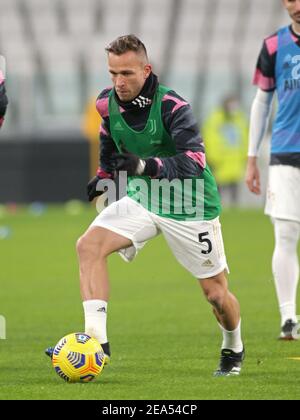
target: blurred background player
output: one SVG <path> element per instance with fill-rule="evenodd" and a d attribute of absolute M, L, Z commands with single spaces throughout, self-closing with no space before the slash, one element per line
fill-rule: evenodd
<path fill-rule="evenodd" d="M 156 214 L 139 204 L 129 187 L 128 195 L 107 207 L 95 220 L 87 231 L 79 240 L 77 246 L 80 268 L 81 291 L 85 316 L 85 331 L 98 339 L 109 360 L 110 354 L 106 325 L 109 288 L 107 259 L 110 254 L 118 251 L 126 261 L 131 261 L 147 241 L 162 233 L 166 239 L 176 258 L 198 280 L 208 301 L 212 305 L 223 334 L 223 340 L 219 370 L 215 371 L 216 376 L 239 375 L 244 355 L 243 344 L 241 338 L 241 325 L 239 304 L 234 296 L 229 292 L 225 273 L 227 266 L 219 220 L 220 204 L 216 184 L 206 163 L 203 143 L 199 133 L 198 127 L 188 103 L 171 90 L 159 84 L 157 76 L 153 74 L 144 44 L 133 35 L 120 37 L 107 47 L 109 71 L 115 88 L 105 89 L 100 95 L 97 102 L 97 108 L 102 118 L 101 134 L 101 165 L 95 178 L 91 180 L 88 186 L 89 201 L 98 196 L 97 185 L 100 179 L 113 178 L 115 172 L 126 171 L 129 176 L 143 176 L 145 181 L 149 183 L 154 178 L 170 180 L 196 177 L 204 180 L 205 186 L 204 209 L 204 217 L 200 220 L 184 212 L 170 215 L 161 210 Z M 46 353 L 51 356 L 53 349 L 49 348 Z"/>
<path fill-rule="evenodd" d="M 4 121 L 4 118 L 6 111 L 8 103 L 5 86 L 5 60 L 3 56 L 0 56 L 0 129 Z"/>
<path fill-rule="evenodd" d="M 244 176 L 247 153 L 248 135 L 248 120 L 241 108 L 238 97 L 233 94 L 224 98 L 221 105 L 217 109 L 212 112 L 204 123 L 202 131 L 205 142 L 207 160 L 213 172 L 217 182 L 222 199 L 222 204 L 237 205 L 239 201 L 239 185 Z"/>
<path fill-rule="evenodd" d="M 279 107 L 273 127 L 267 198 L 265 211 L 272 219 L 274 225 L 276 242 L 272 265 L 281 316 L 281 331 L 280 338 L 286 340 L 294 339 L 292 332 L 297 323 L 296 299 L 299 276 L 299 264 L 297 250 L 300 232 L 300 0 L 283 0 L 283 4 L 292 19 L 292 24 L 281 29 L 276 33 L 265 39 L 258 61 L 254 82 L 259 88 L 252 107 L 250 129 L 249 154 L 246 181 L 250 191 L 256 194 L 261 194 L 260 173 L 257 164 L 257 159 L 266 128 L 274 93 L 277 92 Z"/>

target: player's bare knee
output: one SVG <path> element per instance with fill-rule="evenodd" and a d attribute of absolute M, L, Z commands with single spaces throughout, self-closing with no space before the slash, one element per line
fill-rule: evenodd
<path fill-rule="evenodd" d="M 84 236 L 82 236 L 77 240 L 76 244 L 76 248 L 77 254 L 79 258 L 83 256 L 85 254 L 86 250 L 86 241 Z"/>
<path fill-rule="evenodd" d="M 76 244 L 76 248 L 79 259 L 91 258 L 94 256 L 100 256 L 101 244 L 101 240 L 97 243 L 92 242 L 87 234 L 85 234 L 79 238 Z"/>
<path fill-rule="evenodd" d="M 80 260 L 85 259 L 98 259 L 105 258 L 109 256 L 111 252 L 111 244 L 108 236 L 97 231 L 97 236 L 93 235 L 89 230 L 85 234 L 78 239 L 76 246 L 77 253 Z"/>

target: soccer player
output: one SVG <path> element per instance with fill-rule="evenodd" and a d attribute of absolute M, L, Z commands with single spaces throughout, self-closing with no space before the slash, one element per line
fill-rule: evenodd
<path fill-rule="evenodd" d="M 280 339 L 287 340 L 293 340 L 292 332 L 297 323 L 296 310 L 296 298 L 299 275 L 299 263 L 297 253 L 297 248 L 300 232 L 300 0 L 283 0 L 284 7 L 287 9 L 292 21 L 290 26 L 286 26 L 264 40 L 263 46 L 260 54 L 253 83 L 259 87 L 252 106 L 250 126 L 249 154 L 246 178 L 247 185 L 252 193 L 261 194 L 260 174 L 257 163 L 260 148 L 266 129 L 275 90 L 280 104 L 273 127 L 267 198 L 265 213 L 271 217 L 274 225 L 276 244 L 272 264 L 281 317 L 281 328 Z"/>
<path fill-rule="evenodd" d="M 227 268 L 219 219 L 220 203 L 215 181 L 205 161 L 204 146 L 189 104 L 173 91 L 159 84 L 157 77 L 152 71 L 144 44 L 132 34 L 117 39 L 107 47 L 108 67 L 114 87 L 106 89 L 98 97 L 97 108 L 102 118 L 100 137 L 101 143 L 100 167 L 96 176 L 88 185 L 88 194 L 90 202 L 102 192 L 96 190 L 100 180 L 114 178 L 121 171 L 126 171 L 131 180 L 144 180 L 152 195 L 151 180 L 180 181 L 194 178 L 204 181 L 204 215 L 199 220 L 185 210 L 167 213 L 161 208 L 156 212 L 149 208 L 139 194 L 129 184 L 127 195 L 107 207 L 94 221 L 77 243 L 80 271 L 81 291 L 85 317 L 85 332 L 99 340 L 108 359 L 110 355 L 106 324 L 109 295 L 109 282 L 107 259 L 110 254 L 118 251 L 126 261 L 131 261 L 147 241 L 162 233 L 177 260 L 198 280 L 206 297 L 212 306 L 223 335 L 220 365 L 214 375 L 219 376 L 239 375 L 244 357 L 244 351 L 241 335 L 240 307 L 237 299 L 229 292 L 225 272 Z M 173 198 L 171 206 L 176 207 L 182 199 L 181 194 L 178 199 Z M 53 349 L 45 351 L 51 356 Z"/>
<path fill-rule="evenodd" d="M 6 111 L 8 103 L 8 100 L 6 95 L 5 82 L 4 72 L 0 67 L 0 129 L 4 121 L 4 118 Z"/>

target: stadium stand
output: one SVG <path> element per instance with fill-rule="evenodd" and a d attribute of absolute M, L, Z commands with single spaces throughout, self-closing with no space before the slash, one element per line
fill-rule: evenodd
<path fill-rule="evenodd" d="M 80 117 L 88 99 L 110 83 L 106 69 L 104 46 L 118 35 L 133 32 L 143 39 L 149 50 L 151 60 L 162 81 L 172 86 L 194 105 L 195 113 L 200 122 L 225 93 L 234 90 L 240 91 L 245 106 L 249 105 L 252 96 L 251 80 L 262 38 L 287 21 L 286 15 L 279 2 L 272 0 L 132 0 L 119 0 L 19 0 L 0 0 L 0 53 L 6 55 L 8 76 L 7 84 L 10 95 L 11 106 L 2 135 L 12 132 L 19 133 L 48 129 L 55 126 L 59 129 L 80 129 Z"/>

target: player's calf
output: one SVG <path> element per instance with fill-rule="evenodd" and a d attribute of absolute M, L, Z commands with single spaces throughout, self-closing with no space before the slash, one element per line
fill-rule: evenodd
<path fill-rule="evenodd" d="M 245 355 L 244 347 L 241 336 L 241 329 L 240 308 L 237 299 L 228 291 L 227 280 L 224 273 L 220 273 L 219 275 L 205 280 L 201 280 L 200 283 L 204 293 L 208 301 L 213 307 L 213 311 L 219 324 L 223 337 L 221 356 L 219 367 L 214 376 L 224 376 L 239 375 Z"/>

